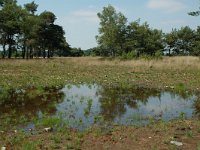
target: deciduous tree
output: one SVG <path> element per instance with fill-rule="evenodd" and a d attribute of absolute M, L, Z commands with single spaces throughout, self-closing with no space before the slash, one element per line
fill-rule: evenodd
<path fill-rule="evenodd" d="M 104 48 L 101 50 L 105 49 L 108 51 L 107 55 L 111 56 L 115 56 L 118 54 L 122 53 L 124 45 L 123 47 L 123 45 L 125 41 L 125 35 L 127 19 L 126 18 L 122 13 L 117 13 L 114 7 L 110 5 L 106 6 L 108 7 L 104 7 L 102 12 L 97 14 L 100 20 L 99 35 L 97 36 L 97 40 L 100 46 L 101 46 Z"/>

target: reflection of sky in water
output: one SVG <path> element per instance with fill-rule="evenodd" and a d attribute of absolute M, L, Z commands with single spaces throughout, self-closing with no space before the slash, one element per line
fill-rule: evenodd
<path fill-rule="evenodd" d="M 142 109 L 143 114 L 147 114 L 151 112 L 156 115 L 157 114 L 164 113 L 164 118 L 170 118 L 170 114 L 173 115 L 178 115 L 182 112 L 184 112 L 188 115 L 191 116 L 192 114 L 192 107 L 191 107 L 193 103 L 194 99 L 194 97 L 189 98 L 191 99 L 187 99 L 185 100 L 180 98 L 179 96 L 175 95 L 175 97 L 172 97 L 169 92 L 168 94 L 167 92 L 162 94 L 160 99 L 156 97 L 150 97 L 148 100 L 147 104 L 145 105 L 139 102 L 140 108 L 141 111 Z"/>
<path fill-rule="evenodd" d="M 81 85 L 77 86 L 66 86 L 62 91 L 66 94 L 63 102 L 57 105 L 57 114 L 62 113 L 63 116 L 71 122 L 71 126 L 76 127 L 78 126 L 77 122 L 80 122 L 80 118 L 82 120 L 82 124 L 84 127 L 88 127 L 94 123 L 95 116 L 102 115 L 106 118 L 109 118 L 109 115 L 112 115 L 112 121 L 116 123 L 123 124 L 131 124 L 140 123 L 144 124 L 148 121 L 143 119 L 138 121 L 138 116 L 144 118 L 148 116 L 151 116 L 157 119 L 171 120 L 179 117 L 181 113 L 185 113 L 188 118 L 192 117 L 193 113 L 193 109 L 192 107 L 193 103 L 196 98 L 195 96 L 191 96 L 185 99 L 177 95 L 170 92 L 164 92 L 160 93 L 160 96 L 151 96 L 150 94 L 145 103 L 132 97 L 132 101 L 136 102 L 136 107 L 132 107 L 127 104 L 125 100 L 119 98 L 119 93 L 111 97 L 115 99 L 119 99 L 119 103 L 110 104 L 113 100 L 107 100 L 109 93 L 108 89 L 105 89 L 97 85 Z M 108 95 L 104 95 L 102 94 L 108 92 Z M 114 111 L 113 114 L 106 113 Z M 91 103 L 91 109 L 88 108 Z M 98 92 L 102 90 L 104 92 Z M 130 91 L 129 93 L 128 93 L 130 98 Z M 119 104 L 121 106 L 115 106 Z M 105 110 L 109 108 L 111 110 Z M 127 93 L 123 94 L 123 96 Z M 105 104 L 102 103 L 105 102 Z"/>
<path fill-rule="evenodd" d="M 116 118 L 118 119 L 122 119 L 119 121 L 121 125 L 133 116 L 133 120 L 134 118 L 134 116 L 139 115 L 146 117 L 152 116 L 156 119 L 171 120 L 180 117 L 180 114 L 183 113 L 185 114 L 187 118 L 191 118 L 193 114 L 193 108 L 192 106 L 195 99 L 195 97 L 194 96 L 187 99 L 183 99 L 181 98 L 177 95 L 173 95 L 168 92 L 163 92 L 160 98 L 156 97 L 150 97 L 148 98 L 148 102 L 145 104 L 141 103 L 143 102 L 138 101 L 137 104 L 139 106 L 138 109 L 132 109 L 128 106 L 126 106 L 127 110 L 125 114 L 124 114 L 122 118 Z M 146 123 L 146 121 L 141 119 L 142 123 Z"/>
<path fill-rule="evenodd" d="M 57 106 L 57 113 L 63 113 L 63 116 L 66 116 L 67 120 L 68 118 L 72 124 L 73 127 L 75 123 L 76 124 L 78 123 L 73 121 L 79 121 L 80 119 L 84 122 L 82 123 L 87 126 L 87 127 L 92 124 L 93 124 L 94 120 L 94 116 L 98 115 L 100 111 L 100 105 L 98 102 L 99 96 L 96 95 L 97 89 L 101 88 L 96 85 L 86 86 L 87 85 L 83 85 L 79 86 L 75 86 L 67 87 L 67 86 L 62 90 L 65 94 L 65 98 L 64 101 Z M 90 111 L 91 112 L 87 115 L 86 116 L 85 112 L 88 106 L 88 101 L 89 101 L 92 100 L 92 105 Z"/>

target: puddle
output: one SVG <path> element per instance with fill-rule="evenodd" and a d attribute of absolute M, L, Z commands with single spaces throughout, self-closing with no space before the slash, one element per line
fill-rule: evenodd
<path fill-rule="evenodd" d="M 199 98 L 193 94 L 189 93 L 178 94 L 168 91 L 160 91 L 155 89 L 135 88 L 130 89 L 115 87 L 117 88 L 104 88 L 100 86 L 96 85 L 82 85 L 78 86 L 67 86 L 62 90 L 65 95 L 64 101 L 57 105 L 57 113 L 67 112 L 63 115 L 72 123 L 74 119 L 75 121 L 71 126 L 77 126 L 76 122 L 80 120 L 85 128 L 89 127 L 100 120 L 97 119 L 102 119 L 107 122 L 110 122 L 118 124 L 127 125 L 137 124 L 142 125 L 149 123 L 149 121 L 153 119 L 158 120 L 169 120 L 176 119 L 184 115 L 184 117 L 189 118 L 196 116 L 196 112 L 195 103 Z"/>
<path fill-rule="evenodd" d="M 66 85 L 62 90 L 54 89 L 48 89 L 35 92 L 34 90 L 11 92 L 8 97 L 0 95 L 0 105 L 2 109 L 0 109 L 0 119 L 4 119 L 5 114 L 10 114 L 10 116 L 17 118 L 21 116 L 31 116 L 38 117 L 44 114 L 51 116 L 61 116 L 68 123 L 70 127 L 81 129 L 84 129 L 94 125 L 105 125 L 105 121 L 107 123 L 122 125 L 143 125 L 147 124 L 153 120 L 164 120 L 166 121 L 183 117 L 188 118 L 197 117 L 200 112 L 200 97 L 196 94 L 187 92 L 185 93 L 177 93 L 170 91 L 161 91 L 159 90 L 135 87 L 130 89 L 118 87 L 103 87 L 95 84 L 93 85 L 88 85 L 85 84 L 81 85 Z"/>
<path fill-rule="evenodd" d="M 2 123 L 7 122 L 13 123 L 13 125 L 18 124 L 22 122 L 30 121 L 35 117 L 40 117 L 42 113 L 43 114 L 46 114 L 53 115 L 57 112 L 56 108 L 57 104 L 62 102 L 64 99 L 64 93 L 59 90 L 61 89 L 51 88 L 53 89 L 46 88 L 48 89 L 36 89 L 32 88 L 25 90 L 5 91 L 0 91 L 0 128 L 2 124 Z"/>

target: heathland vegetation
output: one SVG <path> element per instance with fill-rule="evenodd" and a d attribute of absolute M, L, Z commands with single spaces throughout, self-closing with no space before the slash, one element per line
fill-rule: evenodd
<path fill-rule="evenodd" d="M 0 105 L 1 109 L 0 120 L 0 145 L 7 148 L 26 149 L 131 149 L 140 149 L 144 150 L 149 149 L 175 149 L 178 147 L 169 143 L 172 141 L 178 141 L 183 143 L 182 149 L 199 149 L 200 145 L 199 140 L 200 125 L 197 117 L 199 113 L 200 103 L 199 99 L 200 67 L 200 59 L 197 57 L 165 57 L 161 59 L 148 60 L 144 59 L 123 61 L 119 59 L 105 59 L 101 57 L 62 58 L 46 59 L 33 59 L 28 61 L 15 59 L 7 60 L 1 60 L 0 66 L 1 70 L 0 79 Z M 105 88 L 105 90 L 101 91 L 99 100 L 101 113 L 95 116 L 92 112 L 100 110 L 95 107 L 95 99 L 85 96 L 88 92 L 85 88 L 64 100 L 65 94 L 59 89 L 66 85 L 79 87 L 87 84 L 89 88 L 96 84 Z M 132 125 L 126 126 L 113 124 L 106 120 L 122 116 L 126 111 L 127 107 L 130 107 L 138 113 L 131 113 L 130 116 L 133 121 L 146 121 L 150 124 L 143 126 L 138 126 Z M 172 107 L 178 104 L 177 112 L 181 107 L 184 112 L 190 102 L 194 110 L 192 113 L 195 117 L 188 120 L 187 115 L 183 112 L 179 114 L 175 121 L 169 121 L 164 120 L 165 111 L 176 112 Z M 139 106 L 149 104 L 148 96 L 152 99 L 157 96 L 158 107 L 154 109 L 149 108 L 151 113 L 157 113 L 157 109 L 163 109 L 157 116 L 146 114 L 146 116 L 137 114 L 144 110 Z M 163 107 L 164 103 L 160 96 L 166 91 L 171 91 L 175 93 L 165 99 L 170 101 L 178 94 L 177 104 L 168 104 Z M 90 119 L 91 115 L 94 119 L 94 126 L 82 131 L 78 131 L 73 128 L 71 120 L 76 120 L 75 125 L 83 125 L 88 122 L 92 123 Z M 77 112 L 81 111 L 80 107 L 85 109 L 81 114 L 86 117 L 86 122 L 76 116 Z M 58 106 L 63 107 L 61 115 L 57 113 Z M 91 90 L 88 95 L 99 94 Z M 136 86 L 136 92 L 129 90 Z M 45 128 L 50 128 L 51 130 L 47 132 Z M 76 89 L 70 90 L 76 93 Z M 80 100 L 81 106 L 77 105 Z M 66 96 L 71 95 L 69 91 Z M 67 101 L 68 107 L 65 109 Z M 179 101 L 184 104 L 179 105 Z M 158 120 L 153 117 L 161 118 Z M 153 102 L 152 106 L 156 105 Z M 195 101 L 193 105 L 193 98 Z"/>
<path fill-rule="evenodd" d="M 99 46 L 84 51 L 79 48 L 71 48 L 66 40 L 63 28 L 55 23 L 56 16 L 53 12 L 47 11 L 37 14 L 38 5 L 34 2 L 28 3 L 23 6 L 18 5 L 17 0 L 0 0 L 0 54 L 2 58 L 0 62 L 0 150 L 15 149 L 31 150 L 40 149 L 116 149 L 136 149 L 140 150 L 177 149 L 195 149 L 200 150 L 200 64 L 200 26 L 195 31 L 188 26 L 178 29 L 174 29 L 169 33 L 164 33 L 160 30 L 151 28 L 147 22 L 141 23 L 140 19 L 129 23 L 127 19 L 121 12 L 117 12 L 113 6 L 109 5 L 103 8 L 103 11 L 97 14 L 100 20 L 99 33 L 96 37 Z M 198 16 L 200 11 L 188 13 L 193 16 Z M 64 56 L 72 56 L 76 58 L 68 57 Z"/>

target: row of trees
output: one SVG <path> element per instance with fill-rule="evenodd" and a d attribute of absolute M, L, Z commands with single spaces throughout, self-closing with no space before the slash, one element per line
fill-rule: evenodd
<path fill-rule="evenodd" d="M 164 35 L 165 49 L 166 50 L 167 50 L 169 55 L 191 55 L 200 56 L 200 26 L 196 28 L 198 29 L 197 30 L 193 30 L 187 26 L 185 27 L 183 27 L 179 30 L 174 29 L 169 33 Z"/>
<path fill-rule="evenodd" d="M 139 19 L 135 21 L 128 23 L 127 18 L 120 12 L 118 14 L 113 6 L 109 5 L 110 6 L 104 7 L 102 12 L 97 14 L 100 20 L 99 34 L 96 38 L 99 46 L 88 50 L 87 53 L 88 54 L 104 56 L 115 56 L 130 55 L 133 57 L 138 57 L 142 55 L 151 55 L 151 56 L 164 54 L 169 55 L 200 55 L 200 27 L 198 27 L 196 31 L 191 29 L 187 26 L 182 28 L 178 30 L 174 28 L 170 33 L 164 34 L 161 30 L 155 29 L 150 28 L 147 22 L 141 24 Z M 200 12 L 192 12 L 191 15 L 196 15 Z"/>
<path fill-rule="evenodd" d="M 10 58 L 14 55 L 16 57 L 20 56 L 24 58 L 42 57 L 52 57 L 55 53 L 59 56 L 64 56 L 70 54 L 70 49 L 69 45 L 66 41 L 65 36 L 64 38 L 65 32 L 61 26 L 55 24 L 56 17 L 53 13 L 49 11 L 45 11 L 38 15 L 36 14 L 38 5 L 33 2 L 25 4 L 23 7 L 17 4 L 17 0 L 0 0 L 0 45 L 2 48 L 2 58 L 6 57 Z"/>
<path fill-rule="evenodd" d="M 160 30 L 150 28 L 147 22 L 143 23 L 138 20 L 129 23 L 126 17 L 120 12 L 118 13 L 113 6 L 110 5 L 103 8 L 103 11 L 97 14 L 100 20 L 99 34 L 96 38 L 98 43 L 98 47 L 92 48 L 85 52 L 87 55 L 110 56 L 125 56 L 138 57 L 142 55 L 151 55 L 151 56 L 164 54 L 171 55 L 200 55 L 200 27 L 197 27 L 197 30 L 193 30 L 187 26 L 178 30 L 174 29 L 169 33 L 165 34 Z M 0 52 L 3 58 L 7 57 L 11 58 L 12 56 L 25 58 L 42 57 L 52 57 L 53 55 L 62 56 L 82 56 L 84 53 L 80 48 L 70 48 L 69 44 L 66 42 L 65 33 L 62 27 L 55 24 L 56 17 L 55 14 L 49 11 L 45 11 L 39 14 L 36 14 L 38 6 L 35 2 L 28 3 L 23 6 L 18 5 L 16 0 L 0 0 Z M 194 16 L 200 15 L 200 11 L 188 13 Z"/>

